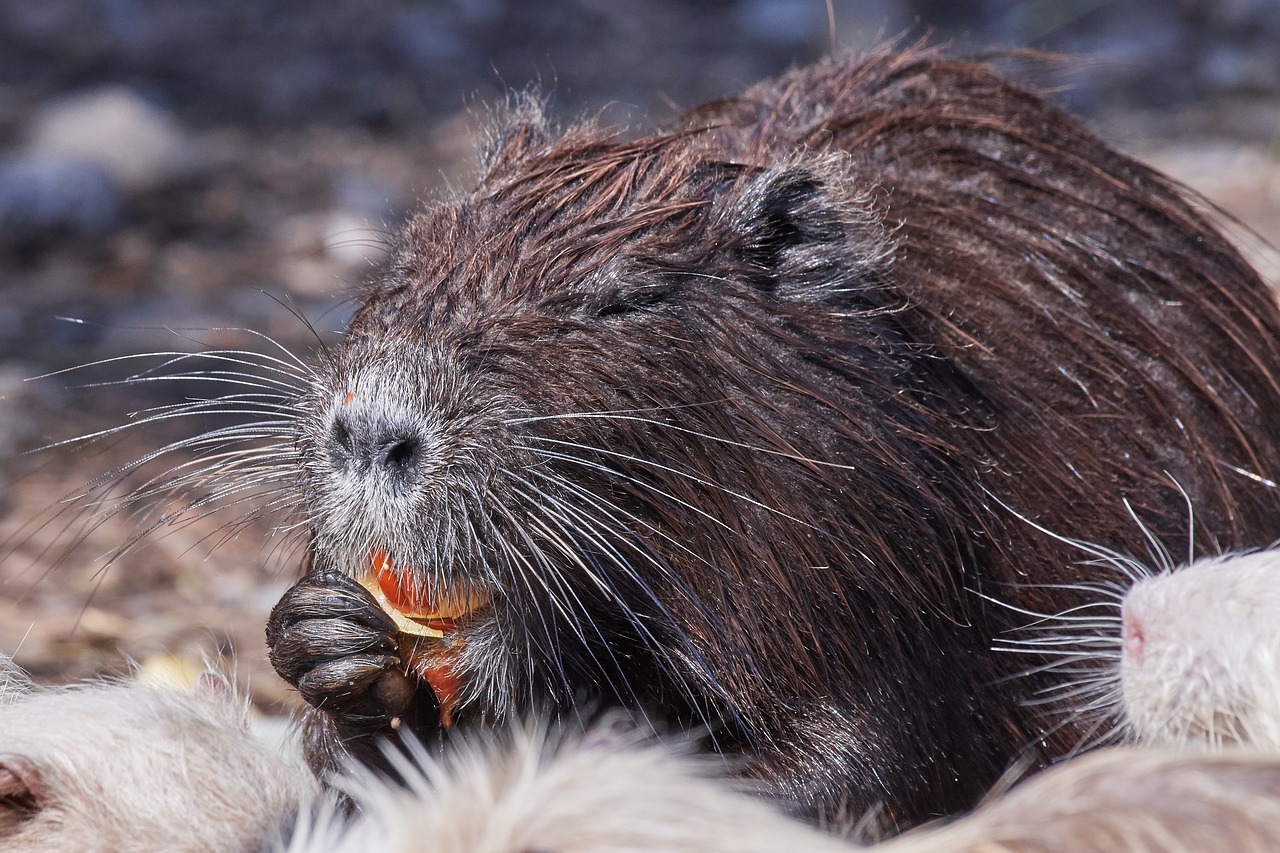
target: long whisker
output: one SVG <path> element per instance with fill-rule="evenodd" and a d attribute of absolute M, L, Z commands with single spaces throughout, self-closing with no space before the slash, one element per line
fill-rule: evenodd
<path fill-rule="evenodd" d="M 241 332 L 265 343 L 269 351 L 242 349 L 208 349 L 196 352 L 169 351 L 105 358 L 44 374 L 32 380 L 70 376 L 128 365 L 145 365 L 126 377 L 86 382 L 76 387 L 97 389 L 142 388 L 167 383 L 179 389 L 197 388 L 211 392 L 179 402 L 162 403 L 135 411 L 123 423 L 48 443 L 32 453 L 105 443 L 137 430 L 214 418 L 214 426 L 154 448 L 95 477 L 53 501 L 47 512 L 37 515 L 10 536 L 4 547 L 11 556 L 53 524 L 75 533 L 57 546 L 63 555 L 48 563 L 53 544 L 42 547 L 33 557 L 32 567 L 47 562 L 42 577 L 55 570 L 71 553 L 115 517 L 131 518 L 135 529 L 100 558 L 102 573 L 162 528 L 188 526 L 216 516 L 227 520 L 197 540 L 215 547 L 248 525 L 276 512 L 289 520 L 273 530 L 288 537 L 301 530 L 306 521 L 296 484 L 299 466 L 295 444 L 298 426 L 307 411 L 300 401 L 318 381 L 315 369 L 276 339 L 253 330 L 203 330 Z"/>
<path fill-rule="evenodd" d="M 629 696 L 635 708 L 644 709 L 633 687 L 623 675 L 621 688 L 610 673 L 624 673 L 622 665 L 614 653 L 613 646 L 604 635 L 596 620 L 592 619 L 588 609 L 569 583 L 565 581 L 560 572 L 552 571 L 551 577 L 557 587 L 566 597 L 566 603 L 570 603 L 583 618 L 570 619 L 571 627 L 587 654 L 595 661 L 597 670 L 606 681 L 612 693 L 621 701 L 625 702 Z M 588 555 L 574 540 L 572 525 L 566 523 L 544 507 L 542 513 L 565 538 L 551 532 L 552 541 L 558 551 L 573 561 L 578 567 L 594 577 L 596 583 L 606 590 L 610 589 L 587 568 Z M 611 661 L 612 666 L 604 666 L 582 628 L 583 622 L 588 626 Z M 545 533 L 549 532 L 546 525 L 539 525 Z M 525 494 L 526 499 L 532 499 L 531 495 Z"/>
<path fill-rule="evenodd" d="M 813 528 L 812 525 L 743 493 L 729 489 L 720 484 L 706 479 L 692 472 L 663 464 L 650 459 L 616 451 L 599 448 L 590 448 L 580 444 L 534 435 L 529 438 L 569 448 L 601 453 L 626 462 L 640 464 L 684 478 L 699 485 L 711 488 L 760 508 L 766 511 L 806 527 Z M 632 482 L 652 487 L 632 478 Z"/>
<path fill-rule="evenodd" d="M 612 422 L 619 421 L 634 422 L 728 446 L 744 449 L 756 453 L 798 461 L 811 465 L 844 470 L 853 470 L 854 466 L 750 443 L 738 441 L 655 418 L 641 417 L 636 413 L 643 411 L 638 409 L 596 413 L 585 412 L 562 415 L 520 418 L 507 421 L 511 425 L 521 425 L 538 421 L 564 419 L 581 420 L 599 419 Z M 677 407 L 665 407 L 657 411 L 668 412 Z M 710 404 L 702 403 L 693 405 L 705 406 Z"/>
<path fill-rule="evenodd" d="M 559 497 L 547 489 L 539 489 L 527 479 L 507 470 L 514 481 L 522 483 L 537 494 L 537 499 L 526 493 L 527 498 L 540 501 L 545 512 L 575 545 L 577 553 L 568 556 L 581 567 L 587 556 L 584 545 L 604 559 L 585 573 L 599 590 L 621 608 L 649 652 L 688 697 L 697 695 L 685 678 L 684 670 L 672 656 L 672 651 L 659 641 L 640 617 L 602 574 L 606 566 L 615 569 L 632 585 L 638 586 L 645 598 L 665 615 L 667 625 L 679 624 L 656 593 L 613 543 L 624 543 L 647 564 L 655 566 L 665 575 L 670 576 L 670 568 L 640 544 L 633 532 L 622 527 L 607 512 L 600 516 Z M 693 643 L 681 632 L 682 645 L 695 660 L 701 660 Z M 553 488 L 567 484 L 542 472 L 536 472 Z M 703 709 L 696 711 L 709 732 L 713 729 L 712 722 Z M 617 672 L 624 672 L 616 657 L 613 661 Z M 699 668 L 703 674 L 709 675 L 709 669 L 704 665 Z M 628 691 L 635 699 L 634 690 L 628 684 Z M 611 658 L 613 653 L 606 642 Z"/>
<path fill-rule="evenodd" d="M 702 478 L 692 473 L 621 452 L 588 447 L 577 443 L 548 438 L 530 436 L 540 441 L 590 453 L 597 453 L 661 470 L 687 479 L 695 483 L 723 493 L 809 528 L 814 525 L 802 521 L 778 509 L 769 506 L 753 498 Z M 725 522 L 693 504 L 674 495 L 652 484 L 625 474 L 619 470 L 584 457 L 521 445 L 518 446 L 522 449 L 551 458 L 579 465 L 603 473 L 610 474 L 636 486 L 645 489 L 689 510 L 699 516 L 726 530 L 733 530 Z"/>

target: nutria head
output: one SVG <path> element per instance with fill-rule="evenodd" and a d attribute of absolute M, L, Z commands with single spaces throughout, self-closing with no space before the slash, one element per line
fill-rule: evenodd
<path fill-rule="evenodd" d="M 1125 595 L 1120 617 L 1118 668 L 1120 701 L 1129 730 L 1144 744 L 1168 745 L 1244 743 L 1261 749 L 1274 749 L 1280 741 L 1280 680 L 1276 666 L 1280 656 L 1280 554 L 1271 550 L 1204 558 L 1177 570 L 1139 578 Z"/>
<path fill-rule="evenodd" d="M 326 359 L 311 397 L 302 446 L 316 565 L 359 575 L 382 550 L 406 583 L 432 598 L 484 601 L 456 627 L 474 653 L 465 656 L 469 702 L 502 711 L 543 690 L 564 701 L 597 679 L 611 702 L 706 691 L 728 707 L 700 711 L 752 718 L 758 711 L 738 701 L 788 682 L 805 691 L 830 668 L 857 666 L 870 644 L 854 626 L 806 651 L 814 611 L 848 607 L 841 597 L 901 593 L 898 536 L 934 537 L 912 491 L 934 461 L 908 452 L 895 429 L 914 416 L 912 376 L 881 278 L 885 236 L 865 182 L 838 153 L 755 164 L 731 161 L 698 134 L 671 134 L 628 142 L 583 127 L 558 136 L 525 111 L 506 128 L 476 191 L 420 213 L 402 235 L 383 274 L 368 287 L 344 343 Z M 862 585 L 832 571 L 835 561 L 861 566 Z M 884 483 L 876 493 L 844 486 L 877 477 Z M 948 581 L 916 577 L 922 587 Z"/>

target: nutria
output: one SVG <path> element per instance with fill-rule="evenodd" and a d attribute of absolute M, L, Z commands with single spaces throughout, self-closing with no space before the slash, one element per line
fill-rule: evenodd
<path fill-rule="evenodd" d="M 854 847 L 789 817 L 720 776 L 722 767 L 691 755 L 682 746 L 647 740 L 626 727 L 595 726 L 583 733 L 549 731 L 542 725 L 524 723 L 512 729 L 488 732 L 437 759 L 413 748 L 412 757 L 396 762 L 403 788 L 367 772 L 351 771 L 338 780 L 356 804 L 354 822 L 342 812 L 323 811 L 302 823 L 290 840 L 289 853 L 309 851 L 410 853 L 424 849 L 444 853 L 522 853 L 529 850 L 580 853 L 755 851 L 802 850 L 817 853 L 838 853 Z"/>
<path fill-rule="evenodd" d="M 572 719 L 616 704 L 659 726 L 707 730 L 709 743 L 798 814 L 827 822 L 856 818 L 876 804 L 898 826 L 969 808 L 1023 749 L 1037 762 L 1074 747 L 1080 731 L 1050 724 L 1023 700 L 1037 688 L 991 641 L 1021 618 L 991 598 L 1037 612 L 1062 612 L 1082 599 L 1063 582 L 1090 579 L 1071 549 L 1023 521 L 1118 550 L 1141 548 L 1143 536 L 1117 507 L 1126 499 L 1157 540 L 1179 542 L 1187 526 L 1177 483 L 1196 506 L 1198 552 L 1259 546 L 1280 524 L 1280 454 L 1272 437 L 1280 415 L 1280 317 L 1269 289 L 1173 182 L 1109 148 L 1070 117 L 982 65 L 913 49 L 827 59 L 690 112 L 671 127 L 637 139 L 586 123 L 557 131 L 532 99 L 521 99 L 497 121 L 476 187 L 425 207 L 398 236 L 384 269 L 367 284 L 343 344 L 323 353 L 292 408 L 297 440 L 274 450 L 273 472 L 295 465 L 297 488 L 277 501 L 298 504 L 309 532 L 309 572 L 279 603 L 267 628 L 274 666 L 317 708 L 309 727 L 313 763 L 332 767 L 346 752 L 376 763 L 379 736 L 407 730 L 431 742 L 531 711 Z"/>
<path fill-rule="evenodd" d="M 245 704 L 219 673 L 202 673 L 193 692 L 145 685 L 136 681 L 92 682 L 61 688 L 35 688 L 4 654 L 0 654 L 0 847 L 7 851 L 140 851 L 157 850 L 218 851 L 259 849 L 272 838 L 284 838 L 302 813 L 322 797 L 314 777 L 297 754 L 282 753 L 249 735 Z"/>
<path fill-rule="evenodd" d="M 1181 568 L 1139 579 L 1124 596 L 1120 619 L 1119 676 L 1123 714 L 1130 731 L 1140 742 L 1161 745 L 1205 744 L 1214 745 L 1241 744 L 1280 751 L 1280 551 L 1265 551 L 1203 558 Z"/>
<path fill-rule="evenodd" d="M 443 853 L 658 850 L 839 850 L 847 848 L 717 778 L 720 766 L 688 755 L 682 746 L 649 741 L 621 724 L 574 735 L 530 723 L 499 732 L 439 762 L 415 749 L 415 760 L 401 762 L 406 789 L 353 766 L 334 781 L 360 809 L 357 821 L 344 800 L 322 791 L 295 749 L 282 751 L 253 737 L 246 722 L 246 705 L 218 673 L 202 673 L 193 692 L 129 680 L 84 682 L 61 688 L 36 687 L 0 652 L 0 848 L 9 851 L 250 851 L 434 850 Z"/>
<path fill-rule="evenodd" d="M 1280 849 L 1280 760 L 1274 753 L 1245 751 L 1212 753 L 1190 749 L 1151 749 L 1130 747 L 1101 750 L 1060 764 L 991 799 L 973 813 L 947 825 L 923 828 L 868 849 L 881 853 L 1192 853 L 1211 850 L 1263 853 Z"/>
<path fill-rule="evenodd" d="M 1072 718 L 1075 727 L 1088 733 L 1081 746 L 1132 742 L 1149 746 L 1243 747 L 1280 751 L 1280 549 L 1273 548 L 1198 557 L 1174 554 L 1153 538 L 1143 558 L 1117 552 L 1090 543 L 1064 540 L 1093 565 L 1111 570 L 1111 578 L 1077 585 L 1088 601 L 1059 614 L 1023 614 L 1025 624 L 996 641 L 997 651 L 1025 656 L 1028 672 L 1051 673 L 1056 683 L 1042 687 L 1034 702 L 1055 715 Z"/>
<path fill-rule="evenodd" d="M 1280 751 L 1280 551 L 1272 549 L 1202 557 L 1178 566 L 1167 556 L 1156 569 L 1134 558 L 1098 552 L 1094 556 L 1117 568 L 1114 582 L 1094 585 L 1094 602 L 1064 614 L 1044 616 L 997 645 L 1005 651 L 1033 655 L 1035 669 L 1062 672 L 1062 682 L 1045 691 L 1040 701 L 1056 705 L 1060 712 L 1091 721 L 1095 742 L 1123 741 L 1155 746 L 1241 746 Z"/>

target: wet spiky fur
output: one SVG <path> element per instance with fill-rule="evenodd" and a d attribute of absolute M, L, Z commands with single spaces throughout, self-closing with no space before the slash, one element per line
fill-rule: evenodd
<path fill-rule="evenodd" d="M 400 238 L 384 273 L 370 283 L 345 342 L 321 364 L 300 443 L 317 570 L 356 574 L 380 546 L 424 588 L 482 588 L 494 602 L 451 641 L 465 679 L 459 724 L 532 709 L 569 709 L 585 698 L 708 729 L 716 747 L 747 754 L 747 769 L 807 813 L 832 815 L 884 801 L 903 820 L 964 808 L 1043 727 L 1004 667 L 989 654 L 992 637 L 1016 618 L 973 592 L 1046 613 L 1077 603 L 1078 591 L 1040 586 L 1084 576 L 1068 546 L 1034 531 L 1025 517 L 1067 536 L 1121 549 L 1144 541 L 1116 506 L 1126 500 L 1157 540 L 1183 536 L 1181 484 L 1198 510 L 1201 548 L 1241 547 L 1271 534 L 1280 506 L 1271 478 L 1280 466 L 1266 427 L 1280 411 L 1277 310 L 1268 289 L 1167 180 L 1106 147 L 1064 115 L 980 67 L 911 51 L 825 61 L 692 113 L 673 131 L 626 142 L 587 125 L 558 133 L 526 102 L 500 126 L 475 190 L 425 209 Z M 305 601 L 286 598 L 273 625 L 278 667 L 341 724 L 351 649 L 315 638 Z M 395 661 L 359 657 L 362 684 Z M 1065 729 L 1044 746 L 1064 750 L 1078 734 Z"/>
<path fill-rule="evenodd" d="M 311 574 L 280 603 L 269 627 L 275 665 L 318 708 L 313 745 L 319 753 L 381 755 L 369 736 L 390 733 L 393 719 L 431 740 L 441 727 L 432 691 L 422 689 L 413 708 L 385 703 L 384 674 L 401 666 L 394 639 L 363 590 L 341 579 L 366 571 L 373 550 L 384 550 L 420 590 L 482 591 L 492 601 L 441 643 L 457 676 L 456 731 L 535 711 L 567 718 L 619 704 L 641 717 L 698 730 L 802 815 L 840 820 L 881 802 L 903 824 L 970 806 L 1023 748 L 1049 756 L 1076 744 L 1079 732 L 1050 727 L 1023 699 L 1038 686 L 989 648 L 1019 617 L 990 598 L 1038 613 L 1062 612 L 1084 599 L 1063 582 L 1092 579 L 1069 548 L 1024 523 L 1122 552 L 1142 547 L 1142 536 L 1116 507 L 1126 500 L 1157 540 L 1175 541 L 1186 527 L 1176 482 L 1198 510 L 1197 553 L 1262 545 L 1280 518 L 1280 453 L 1270 435 L 1280 413 L 1280 317 L 1268 288 L 1171 182 L 1107 147 L 1065 115 L 983 67 L 912 49 L 827 59 L 693 112 L 670 128 L 635 140 L 586 124 L 559 131 L 526 99 L 497 123 L 477 187 L 428 206 L 395 241 L 385 269 L 367 284 L 346 340 L 307 366 L 267 360 L 273 391 L 242 377 L 238 353 L 226 368 L 263 422 L 186 443 L 216 449 L 215 460 L 145 486 L 134 500 L 176 484 L 213 484 L 193 509 L 262 492 L 307 536 Z"/>

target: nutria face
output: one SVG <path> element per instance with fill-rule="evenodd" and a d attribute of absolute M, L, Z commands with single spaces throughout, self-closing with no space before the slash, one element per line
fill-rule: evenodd
<path fill-rule="evenodd" d="M 871 356 L 822 366 L 807 353 L 824 337 L 877 343 L 883 332 L 871 288 L 882 245 L 866 199 L 828 188 L 857 182 L 814 171 L 843 167 L 837 157 L 800 168 L 715 168 L 679 138 L 581 145 L 573 137 L 532 143 L 525 128 L 516 151 L 502 152 L 474 195 L 431 208 L 411 224 L 384 274 L 370 286 L 345 342 L 321 370 L 301 442 L 316 565 L 360 577 L 383 551 L 412 599 L 470 601 L 477 607 L 454 622 L 449 638 L 461 640 L 469 700 L 501 711 L 531 691 L 569 699 L 586 684 L 603 684 L 610 701 L 633 699 L 654 668 L 673 680 L 716 684 L 724 665 L 705 661 L 711 643 L 740 634 L 733 644 L 756 644 L 762 626 L 776 625 L 796 555 L 815 567 L 830 564 L 820 529 L 827 494 L 802 487 L 803 480 L 824 479 L 846 446 L 876 439 L 854 419 L 803 437 L 790 426 L 800 412 L 876 407 L 869 395 L 825 399 L 854 372 L 872 377 L 880 369 Z M 764 602 L 746 587 L 747 566 L 756 577 L 779 577 L 783 600 Z"/>

